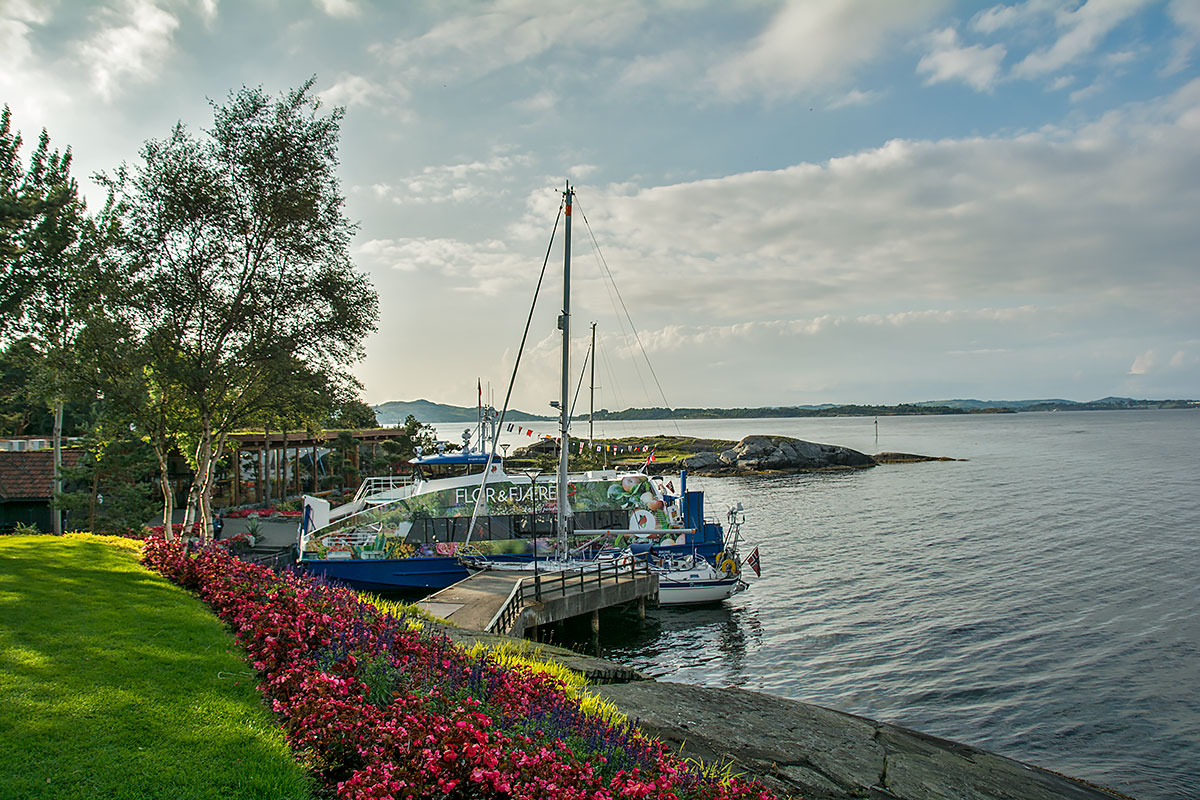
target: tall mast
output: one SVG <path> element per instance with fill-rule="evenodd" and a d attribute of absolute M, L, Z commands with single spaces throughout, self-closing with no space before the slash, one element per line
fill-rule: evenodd
<path fill-rule="evenodd" d="M 567 553 L 569 518 L 570 514 L 567 481 L 567 473 L 569 449 L 569 404 L 568 391 L 570 328 L 570 269 L 573 190 L 568 181 L 564 193 L 565 212 L 564 217 L 564 269 L 562 314 L 559 318 L 559 327 L 562 331 L 562 349 L 560 415 L 561 428 L 557 491 L 557 523 L 561 557 L 565 557 Z"/>
<path fill-rule="evenodd" d="M 596 353 L 595 344 L 596 322 L 591 322 L 591 351 L 590 374 L 590 401 L 589 424 L 589 449 L 594 445 L 594 394 L 595 384 L 594 380 Z"/>

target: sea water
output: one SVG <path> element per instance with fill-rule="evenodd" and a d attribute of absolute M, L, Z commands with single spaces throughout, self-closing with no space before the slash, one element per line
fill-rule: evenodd
<path fill-rule="evenodd" d="M 601 621 L 604 655 L 669 681 L 754 690 L 834 708 L 977 746 L 1142 798 L 1200 798 L 1200 410 L 1150 410 L 897 417 L 872 417 L 605 423 L 597 436 L 671 434 L 736 440 L 753 433 L 779 434 L 873 453 L 891 450 L 966 460 L 887 465 L 865 470 L 747 478 L 689 478 L 689 486 L 706 490 L 708 513 L 722 519 L 727 504 L 740 501 L 745 509 L 744 535 L 760 550 L 763 573 L 749 590 L 713 608 L 652 610 L 642 631 Z"/>

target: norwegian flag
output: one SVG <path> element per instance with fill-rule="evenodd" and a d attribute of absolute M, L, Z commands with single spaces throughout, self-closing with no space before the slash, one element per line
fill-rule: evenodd
<path fill-rule="evenodd" d="M 744 563 L 750 566 L 754 571 L 757 577 L 761 577 L 760 562 L 759 549 L 756 547 L 754 551 L 747 558 Z"/>

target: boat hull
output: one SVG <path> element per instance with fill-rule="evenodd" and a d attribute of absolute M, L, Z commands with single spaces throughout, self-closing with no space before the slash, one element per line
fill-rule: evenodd
<path fill-rule="evenodd" d="M 707 581 L 675 581 L 663 580 L 660 576 L 659 593 L 659 605 L 664 606 L 692 605 L 719 602 L 730 597 L 739 590 L 739 581 L 736 577 Z"/>
<path fill-rule="evenodd" d="M 443 589 L 468 577 L 469 573 L 454 556 L 433 556 L 399 559 L 347 560 L 303 560 L 298 564 L 308 572 L 350 585 L 354 588 L 367 591 L 432 590 Z"/>

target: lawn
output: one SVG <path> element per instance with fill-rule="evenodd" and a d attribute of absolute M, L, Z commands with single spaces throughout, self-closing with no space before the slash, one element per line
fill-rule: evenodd
<path fill-rule="evenodd" d="M 88 538 L 37 536 L 0 536 L 0 753 L 0 797 L 33 799 L 96 797 L 116 799 L 173 798 L 312 798 L 309 778 L 290 753 L 283 734 L 264 705 L 254 675 L 229 632 L 203 603 L 139 564 L 136 550 Z"/>

